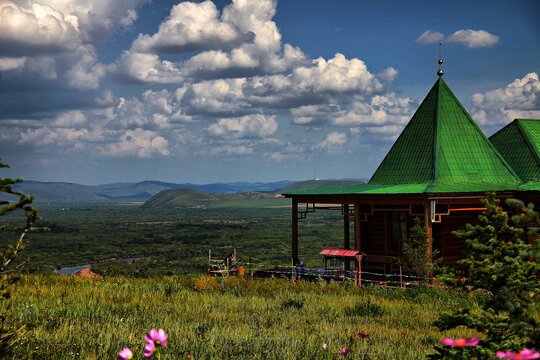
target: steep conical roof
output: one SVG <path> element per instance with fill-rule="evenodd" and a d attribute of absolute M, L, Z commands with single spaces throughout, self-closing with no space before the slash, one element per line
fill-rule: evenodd
<path fill-rule="evenodd" d="M 436 192 L 442 188 L 462 184 L 477 184 L 481 183 L 502 184 L 516 184 L 521 181 L 476 124 L 443 80 L 439 78 L 374 174 L 369 183 L 374 185 L 407 184 L 429 184 L 424 192 Z"/>
<path fill-rule="evenodd" d="M 515 120 L 491 136 L 489 139 L 508 163 L 523 181 L 540 181 L 540 119 L 515 119 Z"/>

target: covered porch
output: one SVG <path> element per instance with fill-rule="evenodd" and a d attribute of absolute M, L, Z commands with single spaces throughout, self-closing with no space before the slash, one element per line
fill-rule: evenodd
<path fill-rule="evenodd" d="M 474 223 L 481 212 L 485 210 L 480 200 L 486 193 L 466 194 L 429 194 L 374 195 L 357 194 L 341 195 L 322 195 L 316 194 L 308 195 L 284 194 L 292 200 L 291 225 L 291 254 L 295 264 L 302 257 L 299 253 L 299 243 L 301 236 L 299 224 L 313 212 L 327 210 L 340 212 L 343 219 L 343 249 L 359 250 L 366 254 L 362 261 L 362 270 L 390 273 L 399 272 L 399 263 L 404 264 L 402 248 L 403 242 L 409 237 L 409 230 L 414 224 L 414 219 L 418 217 L 428 232 L 431 252 L 435 249 L 439 250 L 444 263 L 451 263 L 460 258 L 463 245 L 461 240 L 452 235 L 452 231 L 462 228 L 468 223 Z M 512 197 L 510 193 L 501 193 L 497 196 L 502 199 Z"/>

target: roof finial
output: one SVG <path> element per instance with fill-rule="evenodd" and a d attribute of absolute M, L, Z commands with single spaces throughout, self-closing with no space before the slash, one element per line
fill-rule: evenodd
<path fill-rule="evenodd" d="M 440 56 L 438 61 L 439 67 L 439 71 L 438 69 L 437 74 L 440 78 L 441 77 L 445 74 L 444 73 L 441 67 L 442 67 L 443 62 L 442 57 L 442 43 L 439 43 Z"/>

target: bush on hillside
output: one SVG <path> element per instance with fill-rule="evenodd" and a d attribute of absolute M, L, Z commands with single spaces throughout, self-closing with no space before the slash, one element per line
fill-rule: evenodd
<path fill-rule="evenodd" d="M 536 241 L 535 245 L 529 245 L 524 242 L 525 231 L 522 226 L 532 221 L 539 225 L 538 215 L 533 209 L 533 204 L 526 207 L 519 201 L 509 201 L 509 205 L 518 205 L 520 215 L 514 218 L 515 227 L 508 225 L 508 216 L 499 205 L 494 193 L 489 193 L 483 203 L 487 209 L 479 218 L 481 224 L 474 226 L 467 224 L 465 229 L 455 232 L 456 236 L 466 240 L 463 259 L 452 265 L 444 267 L 439 278 L 449 287 L 466 291 L 482 291 L 486 293 L 485 300 L 475 312 L 467 307 L 450 313 L 444 311 L 433 324 L 442 331 L 462 326 L 477 331 L 481 340 L 477 346 L 452 347 L 439 345 L 436 349 L 437 353 L 430 356 L 431 359 L 455 358 L 468 359 L 479 359 L 494 358 L 496 351 L 519 351 L 540 346 L 540 327 L 530 312 L 534 297 L 540 290 L 538 278 L 540 274 L 539 252 L 540 242 Z"/>

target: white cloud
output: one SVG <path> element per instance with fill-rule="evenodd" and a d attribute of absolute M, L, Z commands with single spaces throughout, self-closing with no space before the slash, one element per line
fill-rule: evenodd
<path fill-rule="evenodd" d="M 107 125 L 108 128 L 115 129 L 129 129 L 134 130 L 138 128 L 148 130 L 167 129 L 174 127 L 174 123 L 181 122 L 181 118 L 173 114 L 177 109 L 174 95 L 169 93 L 165 88 L 159 91 L 146 90 L 142 95 L 142 100 L 135 97 L 128 99 L 120 98 L 118 106 L 113 109 L 113 115 Z"/>
<path fill-rule="evenodd" d="M 430 44 L 440 42 L 444 39 L 444 35 L 442 33 L 433 31 L 431 30 L 427 30 L 419 36 L 416 40 L 416 42 L 423 44 Z"/>
<path fill-rule="evenodd" d="M 494 35 L 484 30 L 473 30 L 470 29 L 466 30 L 459 30 L 446 38 L 442 33 L 429 30 L 426 31 L 416 39 L 416 42 L 423 44 L 430 44 L 440 42 L 451 42 L 463 44 L 470 48 L 485 47 L 491 47 L 499 42 L 499 36 Z"/>
<path fill-rule="evenodd" d="M 70 17 L 65 17 L 63 13 L 49 6 L 36 3 L 31 4 L 27 7 L 20 6 L 14 2 L 8 1 L 3 1 L 0 5 L 0 17 L 2 20 L 0 23 L 0 54 L 27 55 L 32 55 L 58 52 L 78 47 L 81 43 L 77 27 L 74 20 Z"/>
<path fill-rule="evenodd" d="M 0 54 L 0 70 L 26 69 L 30 72 L 35 72 L 44 79 L 59 80 L 58 85 L 84 90 L 98 90 L 100 80 L 104 77 L 107 68 L 99 62 L 96 51 L 96 45 L 111 35 L 114 31 L 131 25 L 136 18 L 135 8 L 145 0 L 127 0 L 123 1 L 109 0 L 94 1 L 80 0 L 36 0 L 16 1 L 2 0 L 0 4 Z M 11 60 L 6 64 L 8 58 L 19 60 Z"/>
<path fill-rule="evenodd" d="M 101 42 L 106 39 L 117 30 L 131 26 L 137 18 L 136 8 L 140 5 L 150 0 L 101 0 L 97 1 L 79 0 L 39 0 L 39 2 L 59 11 L 63 13 L 66 18 L 80 33 L 83 41 L 95 44 Z"/>
<path fill-rule="evenodd" d="M 53 123 L 54 126 L 61 127 L 72 127 L 81 125 L 86 124 L 87 118 L 83 112 L 79 110 L 74 110 L 68 111 L 62 113 L 58 115 L 56 119 Z"/>
<path fill-rule="evenodd" d="M 315 92 L 348 92 L 357 91 L 366 94 L 375 93 L 383 90 L 382 86 L 377 80 L 374 75 L 369 72 L 364 62 L 358 59 L 347 60 L 344 55 L 336 52 L 335 57 L 327 61 L 322 58 L 314 59 L 314 66 L 306 66 L 295 68 L 291 77 L 290 76 L 291 85 L 301 89 L 308 89 Z"/>
<path fill-rule="evenodd" d="M 135 82 L 161 84 L 180 83 L 185 80 L 180 70 L 179 65 L 166 60 L 160 61 L 159 56 L 155 54 L 141 53 L 137 52 L 125 51 L 116 67 L 116 72 L 118 77 L 126 81 Z"/>
<path fill-rule="evenodd" d="M 461 43 L 466 45 L 470 48 L 485 47 L 491 47 L 499 42 L 499 37 L 488 32 L 483 30 L 472 30 L 459 30 L 457 31 L 446 39 L 449 42 Z"/>
<path fill-rule="evenodd" d="M 346 143 L 347 135 L 346 133 L 332 132 L 327 135 L 327 137 L 317 146 L 323 149 L 334 150 L 332 149 L 340 148 Z"/>
<path fill-rule="evenodd" d="M 140 34 L 133 43 L 131 49 L 125 52 L 117 64 L 118 75 L 124 80 L 151 83 L 178 83 L 184 81 L 203 78 L 240 77 L 257 74 L 279 73 L 310 62 L 300 49 L 289 44 L 281 44 L 281 35 L 272 19 L 275 14 L 277 3 L 272 0 L 235 0 L 224 8 L 221 16 L 213 3 L 209 1 L 199 3 L 183 2 L 173 7 L 169 16 L 160 26 L 159 31 L 153 35 Z M 173 62 L 159 58 L 159 54 L 180 54 L 189 51 L 199 51 L 184 62 Z"/>
<path fill-rule="evenodd" d="M 238 115 L 246 112 L 250 106 L 245 97 L 243 89 L 247 79 L 241 78 L 235 79 L 223 79 L 207 81 L 191 84 L 187 84 L 177 90 L 176 95 L 177 98 L 183 108 L 184 113 L 190 113 L 199 115 L 210 114 L 229 114 L 232 116 Z"/>
<path fill-rule="evenodd" d="M 403 127 L 404 126 L 392 125 L 385 125 L 387 126 L 373 127 L 367 127 L 364 129 L 368 132 L 377 134 L 394 135 L 398 134 L 402 131 Z"/>
<path fill-rule="evenodd" d="M 0 71 L 7 71 L 16 69 L 24 67 L 24 66 L 26 62 L 26 57 L 0 57 Z"/>
<path fill-rule="evenodd" d="M 222 145 L 224 146 L 219 146 L 211 148 L 211 154 L 214 155 L 223 154 L 239 156 L 243 156 L 250 155 L 254 153 L 253 148 L 249 147 L 245 145 Z"/>
<path fill-rule="evenodd" d="M 397 97 L 395 93 L 383 95 L 376 95 L 372 97 L 370 101 L 353 100 L 348 107 L 343 108 L 338 105 L 316 105 L 302 106 L 291 110 L 294 124 L 311 126 L 324 124 L 342 126 L 375 125 L 379 126 L 387 124 L 404 124 L 408 122 L 419 104 L 418 100 Z"/>
<path fill-rule="evenodd" d="M 104 77 L 106 72 L 106 66 L 100 63 L 99 63 L 95 49 L 92 45 L 81 45 L 73 54 L 73 66 L 67 71 L 66 76 L 68 80 L 68 83 L 71 87 L 83 90 L 98 89 L 100 79 Z"/>
<path fill-rule="evenodd" d="M 167 19 L 160 24 L 158 32 L 151 36 L 140 34 L 137 39 L 133 42 L 132 49 L 139 52 L 150 52 L 160 54 L 175 54 L 197 50 L 208 49 L 234 48 L 242 44 L 253 40 L 254 34 L 250 31 L 243 33 L 234 23 L 221 20 L 216 6 L 210 1 L 205 1 L 201 3 L 183 2 L 173 6 Z"/>
<path fill-rule="evenodd" d="M 88 133 L 88 129 L 58 128 L 54 128 L 42 127 L 44 128 L 32 129 L 28 129 L 25 131 L 20 133 L 18 139 L 19 144 L 28 144 L 39 147 L 53 144 L 57 147 L 67 147 L 75 145 L 80 140 L 84 138 Z"/>
<path fill-rule="evenodd" d="M 540 118 L 540 83 L 538 73 L 527 73 L 522 79 L 516 79 L 505 87 L 489 91 L 483 94 L 479 93 L 472 95 L 472 107 L 470 112 L 473 118 L 481 125 L 504 124 L 509 122 L 516 118 Z"/>
<path fill-rule="evenodd" d="M 397 76 L 399 72 L 395 68 L 391 67 L 389 67 L 382 72 L 377 74 L 378 77 L 388 82 L 392 82 Z"/>
<path fill-rule="evenodd" d="M 96 149 L 104 156 L 119 157 L 128 157 L 135 156 L 141 158 L 149 158 L 158 155 L 165 156 L 169 155 L 168 142 L 165 138 L 156 134 L 155 132 L 141 129 L 136 129 L 132 130 L 128 130 L 121 134 L 118 141 L 101 146 Z"/>
<path fill-rule="evenodd" d="M 215 137 L 236 139 L 239 138 L 264 138 L 273 134 L 277 131 L 278 125 L 275 120 L 275 116 L 253 115 L 247 115 L 242 117 L 237 118 L 221 119 L 215 124 L 210 125 L 206 130 L 211 136 Z"/>

